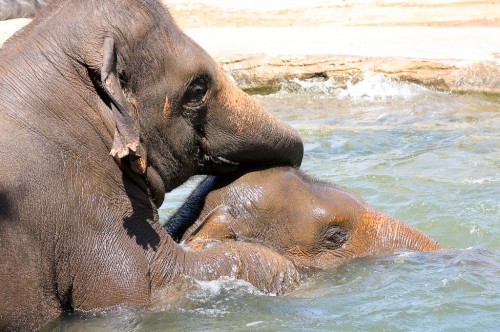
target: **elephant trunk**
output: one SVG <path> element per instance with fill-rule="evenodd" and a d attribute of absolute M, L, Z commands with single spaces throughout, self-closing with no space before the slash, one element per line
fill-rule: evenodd
<path fill-rule="evenodd" d="M 441 249 L 440 245 L 426 234 L 403 222 L 380 212 L 372 210 L 366 213 L 364 218 L 368 226 L 370 235 L 366 241 L 371 242 L 368 246 L 371 252 L 385 252 L 397 249 L 405 249 L 423 252 Z"/>
<path fill-rule="evenodd" d="M 217 95 L 217 106 L 211 107 L 207 117 L 212 120 L 206 123 L 204 151 L 211 158 L 231 161 L 238 164 L 242 167 L 253 166 L 285 165 L 299 167 L 302 161 L 304 148 L 299 134 L 287 124 L 275 118 L 265 109 L 241 90 L 235 86 L 223 75 L 220 80 L 221 88 Z M 218 170 L 204 169 L 209 174 L 219 174 Z"/>

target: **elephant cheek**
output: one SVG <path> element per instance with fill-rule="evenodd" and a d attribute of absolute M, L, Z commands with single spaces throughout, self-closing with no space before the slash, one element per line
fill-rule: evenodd
<path fill-rule="evenodd" d="M 307 252 L 299 247 L 295 246 L 287 250 L 285 256 L 291 260 L 298 268 L 303 269 L 315 269 L 326 270 L 334 268 L 341 264 L 346 260 L 348 255 L 344 253 L 332 251 L 324 251 L 319 253 L 315 253 Z"/>
<path fill-rule="evenodd" d="M 339 266 L 352 259 L 363 256 L 355 253 L 360 250 L 356 248 L 351 243 L 347 243 L 340 248 L 333 250 L 328 250 L 315 256 L 312 261 L 314 265 L 312 267 L 325 270 L 333 269 Z"/>

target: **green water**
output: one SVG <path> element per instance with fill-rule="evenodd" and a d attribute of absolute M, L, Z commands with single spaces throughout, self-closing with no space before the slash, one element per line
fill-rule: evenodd
<path fill-rule="evenodd" d="M 141 309 L 122 308 L 97 316 L 74 316 L 64 318 L 55 330 L 74 331 L 183 331 L 187 330 L 208 331 L 256 330 L 303 331 L 319 330 L 330 331 L 500 331 L 500 100 L 433 92 L 418 86 L 394 81 L 368 73 L 361 82 L 343 89 L 336 89 L 328 82 L 292 82 L 276 95 L 254 96 L 277 116 L 289 123 L 301 133 L 305 143 L 305 155 L 302 168 L 309 173 L 353 190 L 374 206 L 423 230 L 444 245 L 457 248 L 429 254 L 402 252 L 377 258 L 355 260 L 335 270 L 311 275 L 301 287 L 290 294 L 278 297 L 261 294 L 247 284 L 232 280 L 198 283 L 174 300 Z M 193 179 L 186 185 L 170 194 L 161 210 L 163 217 L 171 214 L 198 181 Z"/>

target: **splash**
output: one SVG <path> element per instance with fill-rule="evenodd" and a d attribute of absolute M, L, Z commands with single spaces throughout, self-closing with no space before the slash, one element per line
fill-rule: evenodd
<path fill-rule="evenodd" d="M 211 299 L 218 297 L 225 294 L 233 294 L 231 295 L 240 294 L 244 294 L 263 295 L 263 293 L 261 292 L 250 283 L 249 282 L 231 277 L 222 277 L 216 280 L 208 281 L 193 280 L 198 292 L 192 293 L 192 297 L 200 298 Z"/>
<path fill-rule="evenodd" d="M 342 100 L 349 99 L 355 102 L 371 102 L 393 100 L 399 99 L 408 100 L 427 93 L 431 93 L 431 90 L 416 84 L 402 81 L 396 78 L 391 78 L 379 73 L 376 73 L 366 70 L 360 75 L 356 75 L 344 84 L 337 81 L 333 78 L 326 79 L 322 78 L 313 78 L 305 80 L 293 79 L 292 81 L 282 84 L 281 93 L 310 93 L 336 97 Z"/>
<path fill-rule="evenodd" d="M 389 99 L 403 99 L 407 100 L 425 93 L 429 93 L 428 89 L 413 83 L 403 82 L 397 79 L 389 78 L 382 74 L 365 71 L 361 80 L 355 83 L 352 82 L 353 80 L 348 81 L 345 89 L 339 89 L 337 96 L 343 99 L 349 98 L 356 102 L 357 101 L 366 101 L 373 102 L 377 100 L 385 101 Z"/>
<path fill-rule="evenodd" d="M 283 83 L 281 91 L 287 93 L 293 92 L 304 93 L 317 93 L 329 95 L 335 95 L 337 90 L 339 89 L 336 80 L 332 78 L 326 80 L 322 78 L 313 78 L 305 80 L 301 80 L 294 78 L 291 82 Z"/>
<path fill-rule="evenodd" d="M 235 308 L 235 303 L 248 296 L 258 296 L 265 295 L 248 282 L 230 277 L 222 277 L 218 279 L 210 281 L 203 281 L 192 279 L 194 288 L 184 294 L 186 301 L 182 310 L 198 315 L 210 317 L 223 317 L 232 312 Z"/>

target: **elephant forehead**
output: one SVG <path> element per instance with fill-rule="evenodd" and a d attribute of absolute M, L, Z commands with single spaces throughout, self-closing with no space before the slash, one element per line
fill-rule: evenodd
<path fill-rule="evenodd" d="M 164 70 L 160 70 L 156 74 L 168 83 L 174 85 L 176 88 L 183 87 L 192 79 L 197 76 L 205 75 L 217 80 L 219 76 L 219 68 L 211 57 L 207 54 L 195 44 L 182 48 L 181 55 L 177 52 L 172 52 L 164 58 L 163 62 Z M 164 71 L 169 73 L 169 75 L 165 75 Z"/>
<path fill-rule="evenodd" d="M 238 183 L 237 185 L 231 186 L 228 189 L 226 193 L 227 198 L 230 199 L 238 198 L 241 204 L 249 204 L 254 201 L 261 199 L 264 194 L 264 187 L 258 184 L 246 183 Z"/>
<path fill-rule="evenodd" d="M 239 217 L 249 217 L 249 215 L 255 208 L 259 201 L 261 201 L 264 196 L 264 188 L 261 186 L 248 183 L 240 183 L 237 185 L 229 187 L 226 193 L 225 201 L 230 202 L 232 206 L 234 211 L 238 214 Z"/>
<path fill-rule="evenodd" d="M 317 191 L 322 198 L 322 202 L 325 206 L 329 207 L 338 212 L 341 213 L 351 212 L 358 209 L 360 207 L 365 206 L 366 203 L 354 194 L 348 191 L 341 188 L 331 187 L 325 187 L 321 190 Z"/>
<path fill-rule="evenodd" d="M 319 206 L 314 206 L 312 210 L 312 214 L 317 217 L 322 218 L 322 217 L 326 217 L 328 216 L 328 212 L 326 208 Z"/>

